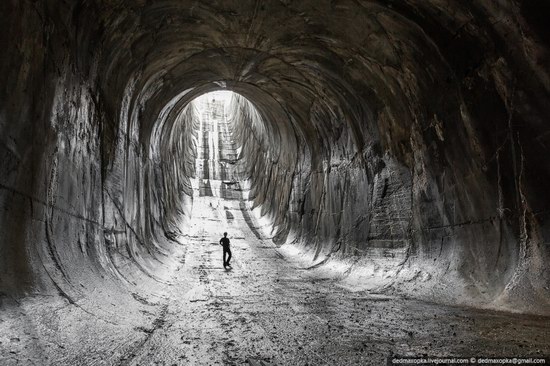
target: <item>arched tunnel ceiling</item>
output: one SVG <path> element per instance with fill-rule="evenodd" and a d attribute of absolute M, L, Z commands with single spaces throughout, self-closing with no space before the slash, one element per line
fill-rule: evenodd
<path fill-rule="evenodd" d="M 105 20 L 102 42 L 110 52 L 102 53 L 101 74 L 107 82 L 106 92 L 119 90 L 118 101 L 130 75 L 140 74 L 141 85 L 162 85 L 157 108 L 178 92 L 209 81 L 237 81 L 259 88 L 277 100 L 298 120 L 305 121 L 312 103 L 319 102 L 325 110 L 345 109 L 346 122 L 360 151 L 364 139 L 377 134 L 382 127 L 368 129 L 371 111 L 387 110 L 396 130 L 403 129 L 402 136 L 393 135 L 387 146 L 398 150 L 400 143 L 408 143 L 407 130 L 419 113 L 427 113 L 425 99 L 442 115 L 450 109 L 457 111 L 462 92 L 459 83 L 475 69 L 496 65 L 492 72 L 496 80 L 501 80 L 516 67 L 529 67 L 528 78 L 544 78 L 544 63 L 536 59 L 544 56 L 544 50 L 537 45 L 538 33 L 532 32 L 532 38 L 524 38 L 514 25 L 522 22 L 521 9 L 512 9 L 513 5 L 498 7 L 490 2 L 473 7 L 467 4 L 448 4 L 444 2 L 401 2 L 389 3 L 340 1 L 320 4 L 304 2 L 277 2 L 253 6 L 240 2 L 205 3 L 163 2 L 98 7 Z M 522 54 L 521 47 L 507 47 L 504 59 L 498 47 L 505 47 L 506 40 L 511 45 L 523 44 L 534 49 L 529 55 Z M 144 121 L 154 122 L 155 108 Z M 113 88 L 112 83 L 118 79 L 119 88 Z M 301 123 L 298 128 L 307 130 L 306 123 Z M 491 28 L 491 22 L 497 22 L 497 29 Z M 414 101 L 419 107 L 406 107 Z"/>
<path fill-rule="evenodd" d="M 455 197 L 417 198 L 426 201 L 442 199 L 443 211 L 428 204 L 426 209 L 447 217 L 453 211 L 453 218 L 428 218 L 419 226 L 432 227 L 434 219 L 441 226 L 481 221 L 503 216 L 495 211 L 495 207 L 514 205 L 519 211 L 509 216 L 520 216 L 519 183 L 497 183 L 505 168 L 519 181 L 520 152 L 535 157 L 545 152 L 544 122 L 539 118 L 549 111 L 542 100 L 549 95 L 543 33 L 534 27 L 530 33 L 527 19 L 533 11 L 526 4 L 483 2 L 475 4 L 440 2 L 375 2 L 371 1 L 293 2 L 248 3 L 227 1 L 207 3 L 161 2 L 97 9 L 105 17 L 102 43 L 106 49 L 115 51 L 100 61 L 98 68 L 108 81 L 100 86 L 111 101 L 120 100 L 120 95 L 114 94 L 131 76 L 139 75 L 139 90 L 152 89 L 142 101 L 144 113 L 140 121 L 141 136 L 147 136 L 160 108 L 179 91 L 194 88 L 203 92 L 222 83 L 251 100 L 266 115 L 268 136 L 282 136 L 269 144 L 275 151 L 269 159 L 292 165 L 300 146 L 306 146 L 312 171 L 319 171 L 346 161 L 355 159 L 368 160 L 371 185 L 381 164 L 376 156 L 384 152 L 413 171 L 413 192 L 431 191 L 434 182 L 437 190 L 424 194 Z M 536 144 L 513 142 L 508 153 L 515 156 L 495 169 L 495 159 L 504 140 L 536 140 Z M 531 184 L 538 187 L 548 174 L 548 168 L 534 162 L 534 169 L 526 169 L 524 174 L 533 174 Z M 548 206 L 548 200 L 538 195 L 530 207 L 534 213 Z M 487 190 L 493 190 L 493 197 L 484 196 Z M 504 202 L 507 194 L 516 203 Z M 537 196 L 527 189 L 521 194 Z M 120 87 L 110 85 L 119 79 Z"/>
<path fill-rule="evenodd" d="M 224 166 L 232 180 L 241 182 L 248 207 L 267 223 L 261 232 L 278 246 L 300 252 L 314 268 L 344 262 L 347 270 L 335 275 L 356 289 L 379 289 L 441 302 L 548 315 L 550 300 L 549 244 L 550 168 L 548 161 L 550 103 L 549 34 L 544 22 L 550 11 L 545 1 L 345 0 L 319 1 L 205 1 L 171 0 L 23 1 L 11 0 L 0 3 L 5 32 L 0 35 L 2 88 L 0 92 L 0 259 L 0 292 L 23 298 L 34 292 L 59 294 L 77 305 L 92 301 L 108 319 L 107 298 L 121 305 L 159 295 L 156 286 L 167 281 L 173 271 L 196 195 L 192 182 L 197 176 L 200 117 L 191 100 L 210 91 L 231 90 L 240 95 L 227 107 L 236 158 Z M 94 288 L 102 288 L 102 295 L 94 295 Z"/>

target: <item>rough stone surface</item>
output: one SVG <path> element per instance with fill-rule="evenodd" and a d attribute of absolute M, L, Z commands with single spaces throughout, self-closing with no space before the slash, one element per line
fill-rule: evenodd
<path fill-rule="evenodd" d="M 225 198 L 244 193 L 238 207 L 253 210 L 244 221 L 259 222 L 255 234 L 266 238 L 351 288 L 440 302 L 550 316 L 550 195 L 547 190 L 550 173 L 548 161 L 550 97 L 549 31 L 546 22 L 550 9 L 545 1 L 482 0 L 474 2 L 430 0 L 378 1 L 207 1 L 165 0 L 1 1 L 0 74 L 0 297 L 4 308 L 51 299 L 43 309 L 65 302 L 103 321 L 134 325 L 152 321 L 148 308 L 167 295 L 163 285 L 173 277 L 179 258 L 191 245 L 181 238 L 189 230 L 194 198 L 213 186 L 192 187 L 193 178 L 224 180 Z M 226 109 L 233 130 L 231 143 L 221 135 L 216 142 L 200 128 L 197 96 L 224 88 L 239 94 Z M 212 171 L 195 164 L 205 146 L 221 145 Z"/>

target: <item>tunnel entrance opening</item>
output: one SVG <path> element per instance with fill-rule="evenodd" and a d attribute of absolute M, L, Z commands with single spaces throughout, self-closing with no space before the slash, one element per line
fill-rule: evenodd
<path fill-rule="evenodd" d="M 229 110 L 236 99 L 238 94 L 231 91 L 214 91 L 202 95 L 193 100 L 190 104 L 198 113 L 198 123 L 193 124 L 193 133 L 197 135 L 194 188 L 194 193 L 201 197 L 217 197 L 227 199 L 237 198 L 234 188 L 238 188 L 238 182 L 230 168 L 235 164 L 238 153 L 236 143 L 233 137 L 234 129 L 234 123 L 228 116 Z"/>
<path fill-rule="evenodd" d="M 252 232 L 257 238 L 261 237 L 257 226 L 269 227 L 272 223 L 255 209 L 250 194 L 252 183 L 250 179 L 249 167 L 258 165 L 257 155 L 249 152 L 252 145 L 257 152 L 257 144 L 261 143 L 266 149 L 269 138 L 264 118 L 254 104 L 241 94 L 230 91 L 215 91 L 203 94 L 189 102 L 184 110 L 188 119 L 185 123 L 192 127 L 192 133 L 195 137 L 195 173 L 190 182 L 193 189 L 193 202 L 190 214 L 193 222 L 218 222 L 217 228 L 237 232 Z"/>
<path fill-rule="evenodd" d="M 199 216 L 204 221 L 216 221 L 223 215 L 225 222 L 243 217 L 248 224 L 253 220 L 247 211 L 253 210 L 256 218 L 270 230 L 272 223 L 260 209 L 266 199 L 253 190 L 254 172 L 260 166 L 262 170 L 273 165 L 263 160 L 271 160 L 272 150 L 281 146 L 280 139 L 281 111 L 276 108 L 274 98 L 260 91 L 254 93 L 245 85 L 240 84 L 232 85 L 231 90 L 220 90 L 218 85 L 209 85 L 194 89 L 188 89 L 181 92 L 165 105 L 156 120 L 150 146 L 150 153 L 156 165 L 155 175 L 163 187 L 159 204 L 162 208 L 163 215 L 160 220 L 164 233 L 173 239 L 186 232 L 191 220 L 195 221 Z M 247 95 L 253 95 L 257 106 L 247 99 Z"/>

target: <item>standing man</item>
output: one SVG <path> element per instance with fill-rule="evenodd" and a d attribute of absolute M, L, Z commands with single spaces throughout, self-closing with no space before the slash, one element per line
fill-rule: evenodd
<path fill-rule="evenodd" d="M 230 241 L 227 237 L 227 232 L 224 232 L 224 237 L 221 238 L 219 243 L 222 245 L 223 249 L 223 258 L 224 268 L 229 267 L 231 267 L 229 262 L 231 258 Z M 227 260 L 226 258 L 226 254 L 228 255 Z"/>

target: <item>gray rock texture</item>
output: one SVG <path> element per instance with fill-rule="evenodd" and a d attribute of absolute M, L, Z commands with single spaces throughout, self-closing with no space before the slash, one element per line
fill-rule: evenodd
<path fill-rule="evenodd" d="M 278 1 L 96 0 L 92 1 L 6 0 L 1 2 L 0 69 L 0 296 L 6 304 L 26 298 L 59 295 L 103 319 L 147 317 L 147 308 L 161 298 L 160 285 L 169 279 L 185 244 L 180 239 L 192 214 L 199 140 L 197 96 L 223 88 L 237 93 L 226 110 L 233 129 L 229 152 L 219 159 L 220 178 L 230 183 L 242 182 L 243 204 L 268 223 L 261 228 L 276 244 L 299 252 L 313 269 L 333 266 L 335 275 L 353 288 L 382 290 L 450 304 L 460 304 L 550 315 L 550 206 L 548 153 L 550 144 L 550 32 L 546 23 L 550 10 L 546 1 L 441 1 L 437 0 L 375 1 Z M 116 309 L 138 302 L 123 313 Z"/>

